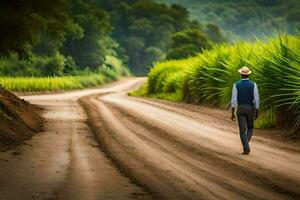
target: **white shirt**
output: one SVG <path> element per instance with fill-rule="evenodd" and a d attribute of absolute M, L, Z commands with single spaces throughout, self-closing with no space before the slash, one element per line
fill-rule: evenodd
<path fill-rule="evenodd" d="M 260 102 L 258 89 L 256 83 L 254 83 L 254 103 L 257 110 L 259 109 Z M 232 95 L 231 104 L 232 108 L 236 108 L 237 104 L 237 91 L 236 84 L 234 84 L 232 90 Z M 248 79 L 240 79 L 243 80 L 250 80 Z"/>

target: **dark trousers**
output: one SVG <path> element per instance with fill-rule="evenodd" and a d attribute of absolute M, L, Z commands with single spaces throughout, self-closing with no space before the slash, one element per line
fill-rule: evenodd
<path fill-rule="evenodd" d="M 251 139 L 253 133 L 254 125 L 254 121 L 255 109 L 253 105 L 238 105 L 237 114 L 238 121 L 240 134 L 240 138 L 243 146 L 243 150 L 246 151 L 250 150 L 249 143 Z"/>

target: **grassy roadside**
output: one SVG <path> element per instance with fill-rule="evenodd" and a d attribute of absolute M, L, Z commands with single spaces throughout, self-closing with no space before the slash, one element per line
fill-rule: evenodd
<path fill-rule="evenodd" d="M 0 85 L 6 89 L 10 91 L 19 92 L 33 92 L 54 91 L 80 89 L 84 88 L 97 86 L 102 85 L 109 82 L 117 79 L 118 75 L 115 73 L 106 74 L 108 73 L 91 73 L 87 74 L 74 76 L 48 77 L 0 77 Z"/>
<path fill-rule="evenodd" d="M 79 71 L 74 72 L 72 75 L 52 76 L 45 77 L 43 76 L 35 76 L 29 77 L 25 75 L 24 77 L 20 76 L 0 76 L 0 85 L 4 88 L 10 91 L 17 92 L 33 92 L 56 91 L 69 90 L 80 89 L 90 87 L 98 86 L 117 79 L 121 76 L 130 76 L 132 75 L 129 69 L 122 64 L 117 58 L 110 58 L 107 60 L 105 65 L 101 66 L 98 70 L 94 71 L 87 70 Z"/>
<path fill-rule="evenodd" d="M 284 127 L 289 126 L 293 126 L 296 131 L 299 131 L 300 123 L 300 45 L 300 36 L 282 36 L 267 42 L 260 42 L 254 43 L 240 42 L 234 45 L 226 44 L 215 46 L 212 50 L 206 51 L 194 57 L 181 60 L 173 60 L 156 63 L 148 75 L 148 82 L 137 91 L 130 94 L 134 96 L 145 96 L 170 100 L 175 101 L 184 101 L 213 106 L 217 108 L 230 108 L 230 103 L 232 86 L 235 81 L 239 80 L 239 75 L 237 71 L 241 66 L 246 65 L 252 69 L 253 73 L 251 77 L 258 85 L 262 101 L 260 118 L 256 123 L 256 127 L 262 128 L 266 128 L 278 126 Z"/>
<path fill-rule="evenodd" d="M 107 77 L 101 74 L 89 74 L 91 75 L 75 76 L 53 77 L 0 77 L 0 84 L 6 89 L 10 91 L 21 92 L 32 92 L 53 91 L 79 89 L 87 87 L 98 86 L 113 80 L 117 77 Z"/>

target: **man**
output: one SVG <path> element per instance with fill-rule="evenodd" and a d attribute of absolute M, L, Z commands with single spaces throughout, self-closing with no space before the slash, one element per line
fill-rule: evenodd
<path fill-rule="evenodd" d="M 246 155 L 250 153 L 249 143 L 251 139 L 253 133 L 254 125 L 254 120 L 258 119 L 259 101 L 259 95 L 257 86 L 255 82 L 249 80 L 249 76 L 251 72 L 249 68 L 245 66 L 238 70 L 241 75 L 241 80 L 236 82 L 233 86 L 232 91 L 232 98 L 231 102 L 232 108 L 232 114 L 231 119 L 235 122 L 235 110 L 237 106 L 237 115 L 239 127 L 240 137 L 243 147 L 243 152 L 242 154 Z"/>

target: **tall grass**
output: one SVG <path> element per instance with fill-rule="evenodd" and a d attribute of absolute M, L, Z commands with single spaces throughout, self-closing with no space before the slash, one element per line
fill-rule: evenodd
<path fill-rule="evenodd" d="M 260 66 L 257 71 L 257 82 L 260 87 L 260 92 L 263 98 L 263 106 L 265 109 L 272 108 L 276 108 L 279 116 L 278 120 L 281 125 L 287 125 L 291 122 L 293 122 L 295 129 L 299 130 L 300 124 L 300 86 L 300 37 L 283 37 L 277 39 L 265 48 L 264 56 L 257 56 L 256 63 Z"/>
<path fill-rule="evenodd" d="M 0 85 L 6 89 L 11 91 L 22 92 L 26 92 L 49 91 L 55 91 L 66 90 L 79 89 L 87 87 L 97 86 L 105 83 L 116 78 L 113 76 L 106 76 L 102 74 L 88 74 L 90 75 L 75 76 L 53 77 L 0 77 Z"/>
<path fill-rule="evenodd" d="M 148 94 L 152 94 L 154 96 L 159 98 L 172 100 L 179 101 L 183 100 L 184 94 L 182 93 L 185 81 L 185 75 L 187 71 L 186 70 L 191 67 L 195 66 L 199 63 L 197 58 L 188 58 L 190 59 L 178 60 L 172 60 L 161 63 L 157 63 L 155 67 L 151 71 L 148 77 L 148 81 L 147 86 Z"/>
<path fill-rule="evenodd" d="M 245 65 L 249 66 L 253 72 L 250 78 L 257 82 L 259 88 L 262 101 L 262 114 L 260 120 L 255 123 L 260 127 L 268 127 L 276 125 L 289 125 L 293 124 L 295 128 L 299 130 L 300 124 L 300 36 L 282 36 L 265 43 L 261 42 L 253 43 L 240 42 L 234 45 L 226 44 L 215 46 L 212 50 L 206 51 L 194 57 L 182 60 L 176 60 L 157 63 L 148 75 L 148 87 L 147 95 L 166 96 L 176 94 L 180 100 L 192 101 L 197 103 L 213 105 L 222 108 L 226 108 L 230 106 L 230 102 L 232 86 L 239 78 L 238 69 Z"/>

